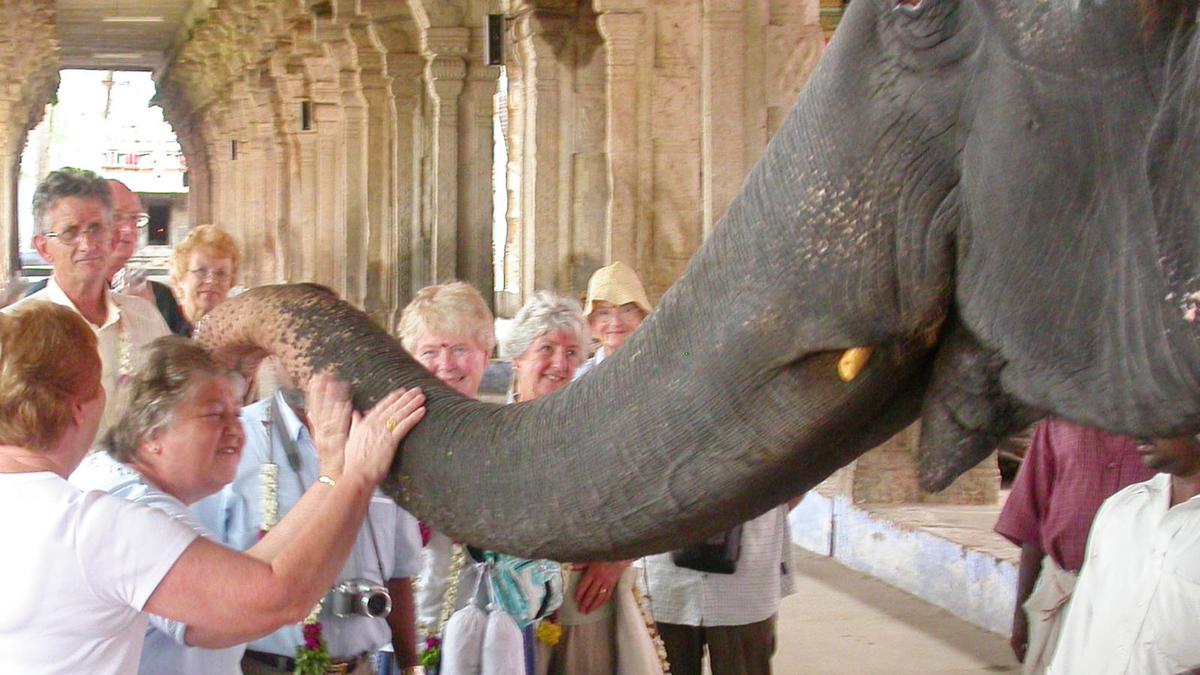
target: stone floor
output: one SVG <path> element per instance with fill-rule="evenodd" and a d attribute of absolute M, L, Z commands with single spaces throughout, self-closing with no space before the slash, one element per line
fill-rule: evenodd
<path fill-rule="evenodd" d="M 1005 638 L 965 622 L 942 609 L 845 566 L 833 559 L 796 549 L 797 593 L 785 600 L 781 608 L 778 631 L 779 643 L 775 661 L 775 675 L 1018 672 L 1020 667 L 1009 650 Z"/>

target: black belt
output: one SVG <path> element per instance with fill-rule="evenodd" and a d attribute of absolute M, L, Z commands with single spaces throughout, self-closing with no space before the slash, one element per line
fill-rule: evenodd
<path fill-rule="evenodd" d="M 260 664 L 266 665 L 274 669 L 290 673 L 294 671 L 296 663 L 294 658 L 269 653 L 247 650 L 243 653 L 245 658 Z M 359 656 L 348 659 L 335 659 L 331 661 L 330 666 L 335 668 L 341 666 L 348 666 L 347 673 L 353 673 L 362 662 L 365 656 Z"/>
<path fill-rule="evenodd" d="M 247 649 L 244 654 L 244 658 L 282 671 L 291 672 L 295 670 L 295 659 L 289 657 L 273 654 L 255 651 Z"/>

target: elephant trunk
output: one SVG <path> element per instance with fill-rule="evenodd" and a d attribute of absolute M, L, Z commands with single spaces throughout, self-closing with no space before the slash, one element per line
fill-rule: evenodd
<path fill-rule="evenodd" d="M 356 406 L 365 409 L 397 386 L 424 388 L 429 415 L 406 439 L 386 489 L 409 511 L 456 540 L 516 554 L 564 560 L 621 559 L 674 548 L 747 520 L 804 491 L 910 422 L 917 415 L 928 369 L 932 326 L 937 327 L 936 293 L 910 294 L 923 280 L 910 271 L 898 282 L 894 215 L 879 217 L 898 189 L 853 155 L 829 159 L 828 141 L 842 120 L 817 105 L 839 79 L 821 72 L 839 65 L 827 55 L 797 106 L 721 222 L 643 326 L 605 363 L 558 394 L 505 407 L 466 400 L 442 386 L 364 314 L 309 286 L 257 288 L 223 304 L 204 321 L 202 339 L 221 350 L 265 350 L 281 355 L 300 384 L 315 370 L 329 369 L 353 384 Z M 848 383 L 838 377 L 837 363 L 844 350 L 866 344 L 875 348 L 864 370 Z M 921 259 L 904 268 L 941 272 L 945 266 Z M 909 198 L 909 203 L 936 208 L 926 197 Z M 842 52 L 856 48 L 843 37 Z"/>
<path fill-rule="evenodd" d="M 439 383 L 363 313 L 316 288 L 307 285 L 259 287 L 225 303 L 203 321 L 199 338 L 223 354 L 276 353 L 301 385 L 315 371 L 330 370 L 352 384 L 357 408 L 367 409 L 393 388 L 421 386 L 427 397 L 428 416 L 406 439 L 386 489 L 408 510 L 455 540 L 522 555 L 567 560 L 627 558 L 672 548 L 740 523 L 806 490 L 910 421 L 918 409 L 925 368 L 924 347 L 916 342 L 897 341 L 880 344 L 862 372 L 849 383 L 838 378 L 837 363 L 846 344 L 808 348 L 797 343 L 798 302 L 780 263 L 749 255 L 760 244 L 739 238 L 744 223 L 721 227 L 644 324 L 610 360 L 559 393 L 528 403 L 500 406 L 467 400 Z"/>

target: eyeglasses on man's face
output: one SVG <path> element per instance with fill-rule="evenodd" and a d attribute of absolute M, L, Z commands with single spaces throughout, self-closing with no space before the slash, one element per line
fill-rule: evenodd
<path fill-rule="evenodd" d="M 138 228 L 145 228 L 148 224 L 150 220 L 149 214 L 144 212 L 113 212 L 113 219 L 114 223 L 119 225 L 124 224 L 134 224 Z"/>
<path fill-rule="evenodd" d="M 75 225 L 58 232 L 49 231 L 42 234 L 46 239 L 56 239 L 61 243 L 69 247 L 75 247 L 85 236 L 91 243 L 107 243 L 111 237 L 111 229 L 102 223 L 96 222 L 83 226 Z"/>

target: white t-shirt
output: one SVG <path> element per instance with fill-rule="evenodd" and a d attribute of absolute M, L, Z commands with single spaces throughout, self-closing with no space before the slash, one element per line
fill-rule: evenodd
<path fill-rule="evenodd" d="M 187 625 L 151 614 L 140 660 L 139 675 L 241 675 L 240 661 L 245 650 L 245 644 L 222 649 L 207 649 L 188 646 L 185 641 Z M 101 490 L 130 501 L 156 508 L 210 540 L 216 540 L 196 519 L 184 503 L 150 483 L 136 470 L 115 460 L 107 452 L 99 451 L 87 456 L 69 479 L 72 484 L 83 490 Z"/>
<path fill-rule="evenodd" d="M 7 552 L 0 556 L 0 578 L 7 581 L 4 600 L 0 604 L 0 662 L 4 671 L 29 675 L 73 674 L 106 675 L 136 674 L 147 618 L 140 610 L 180 555 L 197 536 L 196 532 L 159 511 L 100 492 L 81 492 L 59 476 L 46 472 L 0 475 L 0 538 Z"/>

